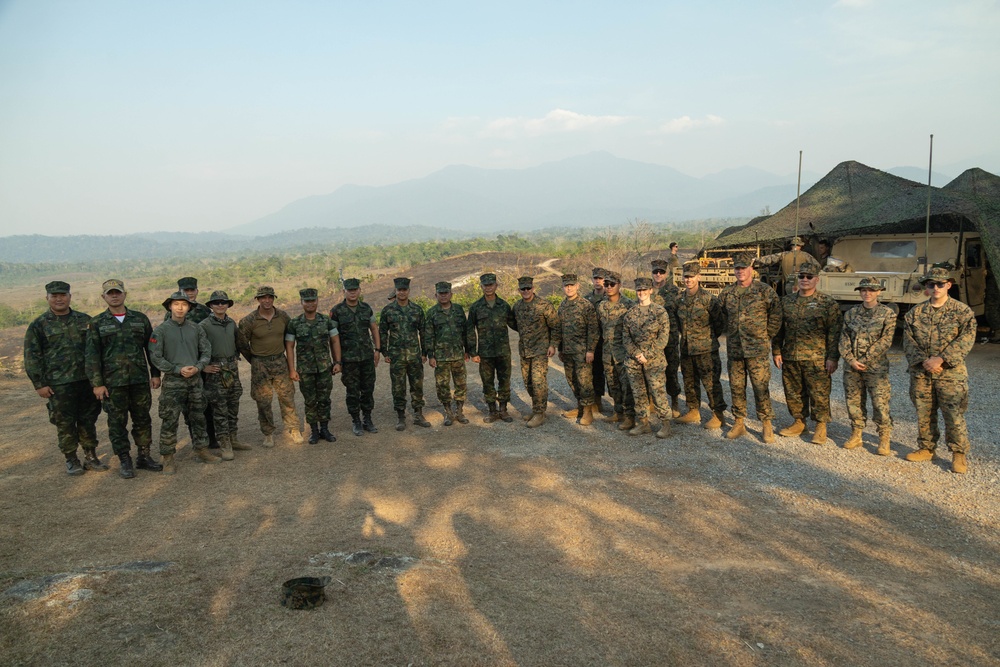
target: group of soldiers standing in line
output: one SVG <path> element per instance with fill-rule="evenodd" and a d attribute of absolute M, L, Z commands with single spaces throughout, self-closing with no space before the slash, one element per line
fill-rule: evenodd
<path fill-rule="evenodd" d="M 238 439 L 238 411 L 242 389 L 237 362 L 242 355 L 251 365 L 251 394 L 257 406 L 264 447 L 274 447 L 273 398 L 276 394 L 288 439 L 303 442 L 293 400 L 295 382 L 303 396 L 310 443 L 337 440 L 330 428 L 333 377 L 340 374 L 355 436 L 379 431 L 372 420 L 376 368 L 382 358 L 389 366 L 397 431 L 405 430 L 407 392 L 414 426 L 430 427 L 422 412 L 424 363 L 432 366 L 446 426 L 466 422 L 466 361 L 478 364 L 487 411 L 483 422 L 513 422 L 508 410 L 512 361 L 509 330 L 518 331 L 522 377 L 533 406 L 525 425 L 532 429 L 546 422 L 549 358 L 560 358 L 577 406 L 565 414 L 586 427 L 599 418 L 632 435 L 669 436 L 671 420 L 718 430 L 726 426 L 719 339 L 725 333 L 733 420 L 724 437 L 732 440 L 747 434 L 747 379 L 752 386 L 764 443 L 775 442 L 770 386 L 771 362 L 779 369 L 792 424 L 778 433 L 789 437 L 804 434 L 809 416 L 816 422 L 811 441 L 826 443 L 832 376 L 843 357 L 845 397 L 853 431 L 844 448 L 860 447 L 870 396 L 881 456 L 890 454 L 891 427 L 888 353 L 896 327 L 896 312 L 877 301 L 883 287 L 875 277 L 859 281 L 862 302 L 843 315 L 836 301 L 817 290 L 819 264 L 810 256 L 798 266 L 797 285 L 783 297 L 753 277 L 754 256 L 742 254 L 733 260 L 736 282 L 716 296 L 701 288 L 698 260 L 681 265 L 672 243 L 670 259 L 651 262 L 651 276 L 635 279 L 636 301 L 624 296 L 620 274 L 597 267 L 591 292 L 583 297 L 576 274 L 562 275 L 564 298 L 558 308 L 535 294 L 532 276 L 518 278 L 519 299 L 512 305 L 498 295 L 496 274 L 480 275 L 481 296 L 467 311 L 452 301 L 452 284 L 435 284 L 437 303 L 426 311 L 409 299 L 410 278 L 395 278 L 392 299 L 377 319 L 354 277 L 344 281 L 344 299 L 327 314 L 319 313 L 317 289 L 299 290 L 303 313 L 294 318 L 275 306 L 275 290 L 264 285 L 256 291 L 257 308 L 237 323 L 226 314 L 233 302 L 224 291 L 214 291 L 205 306 L 197 302 L 197 279 L 186 277 L 163 303 L 167 315 L 155 329 L 143 313 L 126 308 L 124 282 L 113 278 L 102 285 L 107 310 L 92 318 L 70 308 L 70 285 L 58 280 L 45 285 L 49 309 L 27 328 L 24 349 L 26 372 L 48 408 L 70 476 L 109 468 L 97 455 L 96 419 L 103 407 L 122 478 L 135 477 L 135 468 L 174 474 L 178 419 L 184 415 L 196 457 L 207 464 L 235 458 L 233 452 L 251 447 Z M 948 297 L 949 272 L 933 268 L 921 279 L 930 298 L 905 315 L 903 344 L 911 379 L 910 395 L 917 412 L 918 448 L 906 460 L 931 460 L 940 437 L 936 412 L 941 411 L 954 472 L 965 472 L 969 441 L 964 417 L 968 396 L 965 358 L 975 341 L 976 323 L 969 307 Z M 160 463 L 152 458 L 151 392 L 159 388 Z M 127 430 L 130 417 L 138 456 L 133 463 Z M 701 387 L 706 393 L 710 417 L 702 422 Z M 687 411 L 681 415 L 679 371 L 682 376 Z M 605 386 L 614 406 L 602 417 Z M 683 288 L 666 278 L 681 267 Z"/>

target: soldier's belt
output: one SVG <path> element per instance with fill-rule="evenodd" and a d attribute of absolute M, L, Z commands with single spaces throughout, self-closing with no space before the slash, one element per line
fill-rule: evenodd
<path fill-rule="evenodd" d="M 255 360 L 259 360 L 265 362 L 275 360 L 284 357 L 284 353 L 278 353 L 278 354 L 262 356 L 260 355 L 256 355 L 253 357 Z"/>
<path fill-rule="evenodd" d="M 239 357 L 238 355 L 227 357 L 211 357 L 211 363 L 215 364 L 222 363 L 227 363 L 234 362 L 238 361 Z"/>

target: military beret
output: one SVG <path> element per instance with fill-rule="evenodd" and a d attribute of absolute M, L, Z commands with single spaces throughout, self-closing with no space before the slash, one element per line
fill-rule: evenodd
<path fill-rule="evenodd" d="M 598 267 L 593 269 L 592 278 L 596 279 L 597 278 L 606 279 L 608 272 L 606 269 Z"/>
<path fill-rule="evenodd" d="M 210 305 L 214 303 L 227 303 L 231 308 L 234 304 L 234 301 L 230 299 L 225 291 L 221 290 L 217 290 L 212 292 L 207 304 Z"/>
<path fill-rule="evenodd" d="M 356 278 L 346 278 L 343 283 L 345 291 L 346 290 L 360 289 L 360 280 Z"/>
<path fill-rule="evenodd" d="M 188 304 L 190 310 L 192 302 L 183 291 L 176 291 L 164 300 L 162 305 L 166 310 L 170 311 L 172 302 L 177 301 L 182 301 Z"/>
<path fill-rule="evenodd" d="M 313 288 L 304 288 L 299 290 L 300 300 L 305 301 L 318 300 L 318 290 Z"/>
<path fill-rule="evenodd" d="M 564 274 L 561 276 L 562 284 L 565 285 L 578 284 L 578 278 L 576 274 Z"/>
<path fill-rule="evenodd" d="M 522 276 L 518 278 L 518 287 L 521 288 L 533 287 L 533 277 L 529 276 Z"/>
<path fill-rule="evenodd" d="M 45 285 L 46 293 L 49 294 L 66 294 L 70 293 L 70 285 L 63 281 L 52 281 Z"/>
<path fill-rule="evenodd" d="M 683 265 L 683 276 L 687 277 L 690 276 L 700 276 L 700 264 L 697 262 L 688 262 Z"/>
<path fill-rule="evenodd" d="M 918 281 L 922 286 L 928 282 L 941 282 L 952 281 L 951 274 L 948 269 L 941 267 L 933 267 L 923 276 Z"/>
<path fill-rule="evenodd" d="M 440 281 L 435 284 L 435 288 L 436 292 L 440 293 L 444 293 L 451 292 L 452 288 L 452 283 L 444 281 Z"/>
<path fill-rule="evenodd" d="M 733 257 L 733 268 L 749 268 L 753 266 L 754 258 L 752 254 L 748 253 L 740 253 Z"/>
<path fill-rule="evenodd" d="M 661 259 L 656 259 L 651 261 L 651 268 L 654 270 L 661 269 L 665 271 L 668 269 L 668 261 Z"/>
<path fill-rule="evenodd" d="M 652 280 L 650 278 L 640 277 L 635 279 L 635 290 L 651 290 L 653 286 Z"/>
<path fill-rule="evenodd" d="M 885 288 L 877 278 L 873 277 L 863 277 L 860 281 L 857 287 L 854 287 L 855 291 L 864 290 L 862 289 L 877 291 L 883 291 Z"/>
<path fill-rule="evenodd" d="M 108 292 L 116 290 L 125 293 L 125 287 L 123 281 L 116 279 L 110 279 L 105 281 L 102 285 L 102 294 L 107 294 Z"/>
<path fill-rule="evenodd" d="M 485 273 L 480 276 L 480 281 L 481 285 L 492 284 L 497 284 L 497 277 L 495 273 Z"/>
<path fill-rule="evenodd" d="M 612 271 L 608 271 L 605 277 L 606 283 L 612 283 L 619 284 L 622 282 L 619 274 Z"/>
<path fill-rule="evenodd" d="M 259 299 L 259 298 L 267 296 L 274 298 L 277 298 L 273 287 L 267 286 L 260 286 L 257 291 L 255 298 Z"/>
<path fill-rule="evenodd" d="M 178 280 L 178 289 L 182 290 L 189 289 L 198 289 L 198 282 L 196 278 L 192 277 L 183 277 Z"/>
<path fill-rule="evenodd" d="M 404 277 L 398 277 L 394 279 L 394 289 L 409 289 L 410 285 L 410 278 Z"/>

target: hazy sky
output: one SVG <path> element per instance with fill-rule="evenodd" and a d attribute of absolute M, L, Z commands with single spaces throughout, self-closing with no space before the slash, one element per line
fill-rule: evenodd
<path fill-rule="evenodd" d="M 880 168 L 927 165 L 928 134 L 935 133 L 935 167 L 968 161 L 995 172 L 1000 169 L 1000 6 L 993 0 L 868 0 L 753 2 L 392 2 L 0 0 L 0 233 L 118 233 L 147 230 L 218 230 L 252 220 L 304 196 L 329 193 L 345 183 L 380 185 L 423 176 L 453 163 L 492 168 L 523 168 L 596 150 L 671 167 L 695 176 L 746 165 L 793 175 L 801 148 L 805 169 L 821 174 L 849 158 Z"/>

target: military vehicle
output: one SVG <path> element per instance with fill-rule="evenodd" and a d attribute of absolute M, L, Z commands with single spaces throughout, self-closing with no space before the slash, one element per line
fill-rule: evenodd
<path fill-rule="evenodd" d="M 700 265 L 700 288 L 712 294 L 717 295 L 726 287 L 734 284 L 736 280 L 732 262 L 736 254 L 749 253 L 756 257 L 761 256 L 757 246 L 720 249 L 713 249 L 705 250 L 697 259 Z M 675 283 L 683 289 L 682 268 L 674 268 L 672 277 Z M 761 277 L 755 269 L 754 274 L 755 280 Z"/>

